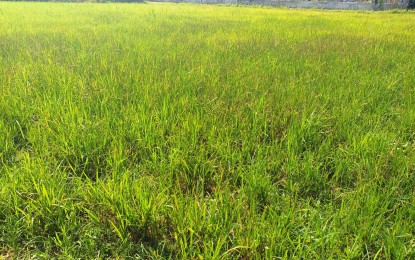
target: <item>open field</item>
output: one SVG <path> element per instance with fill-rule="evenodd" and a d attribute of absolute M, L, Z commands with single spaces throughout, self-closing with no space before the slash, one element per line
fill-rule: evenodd
<path fill-rule="evenodd" d="M 107 258 L 256 259 L 265 258 L 340 259 L 409 259 L 415 257 L 415 12 L 349 12 L 174 4 L 94 4 L 4 3 L 0 4 L 0 258 Z"/>

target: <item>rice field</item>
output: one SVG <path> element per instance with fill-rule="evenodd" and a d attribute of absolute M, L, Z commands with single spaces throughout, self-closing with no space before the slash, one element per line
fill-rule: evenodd
<path fill-rule="evenodd" d="M 299 10 L 253 7 L 147 3 L 143 4 L 0 3 L 0 259 L 141 259 L 415 259 L 415 13 L 411 11 L 378 12 Z"/>

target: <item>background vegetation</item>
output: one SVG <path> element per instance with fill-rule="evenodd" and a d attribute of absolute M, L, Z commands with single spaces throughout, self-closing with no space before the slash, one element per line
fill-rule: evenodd
<path fill-rule="evenodd" d="M 117 5 L 26 3 L 0 3 L 0 256 L 5 257 L 113 258 L 120 257 L 204 259 L 230 258 L 366 258 L 409 259 L 415 257 L 415 77 L 415 48 L 414 13 L 400 11 L 376 13 L 163 4 Z"/>
<path fill-rule="evenodd" d="M 144 0 L 0 0 L 0 2 L 4 1 L 17 2 L 62 2 L 81 3 L 144 3 Z"/>

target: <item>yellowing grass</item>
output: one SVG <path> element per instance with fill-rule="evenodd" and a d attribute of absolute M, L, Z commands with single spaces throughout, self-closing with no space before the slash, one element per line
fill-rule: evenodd
<path fill-rule="evenodd" d="M 415 109 L 415 37 L 413 12 L 350 12 L 175 4 L 95 4 L 9 3 L 1 2 L 0 8 L 0 255 L 12 254 L 18 258 L 173 258 L 186 259 L 359 258 L 411 259 L 415 253 L 414 239 Z"/>

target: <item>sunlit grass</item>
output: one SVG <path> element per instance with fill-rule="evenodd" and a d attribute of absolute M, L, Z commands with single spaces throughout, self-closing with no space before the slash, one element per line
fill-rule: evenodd
<path fill-rule="evenodd" d="M 347 12 L 175 4 L 100 4 L 0 3 L 0 256 L 96 258 L 122 257 L 201 259 L 320 258 L 368 258 L 409 259 L 415 257 L 415 193 L 415 58 L 415 14 L 411 12 Z"/>

